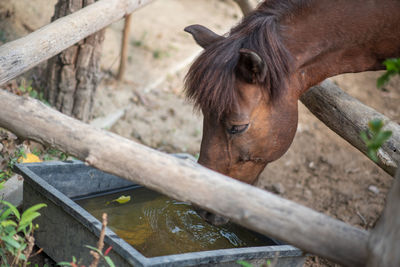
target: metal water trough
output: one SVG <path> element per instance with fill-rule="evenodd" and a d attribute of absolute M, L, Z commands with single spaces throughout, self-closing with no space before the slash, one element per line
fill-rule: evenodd
<path fill-rule="evenodd" d="M 92 259 L 88 250 L 83 246 L 88 245 L 96 246 L 101 228 L 101 222 L 95 218 L 71 199 L 87 195 L 120 189 L 134 185 L 133 183 L 123 179 L 88 166 L 79 161 L 70 161 L 66 162 L 55 162 L 20 164 L 16 166 L 18 172 L 24 177 L 23 196 L 24 209 L 38 203 L 46 203 L 48 207 L 40 210 L 41 215 L 35 222 L 40 226 L 35 232 L 36 243 L 56 262 L 71 260 L 73 255 L 87 265 Z M 109 255 L 117 267 L 132 266 L 239 266 L 236 262 L 240 260 L 244 260 L 256 266 L 264 265 L 267 259 L 277 259 L 277 266 L 302 266 L 304 259 L 304 253 L 297 248 L 287 245 L 281 245 L 227 249 L 179 254 L 147 258 L 140 253 L 109 229 L 107 229 L 105 239 L 105 247 L 113 246 Z"/>

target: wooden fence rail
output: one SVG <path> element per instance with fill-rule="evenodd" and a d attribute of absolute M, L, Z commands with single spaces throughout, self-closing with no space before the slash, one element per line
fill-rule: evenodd
<path fill-rule="evenodd" d="M 381 119 L 385 124 L 384 129 L 393 131 L 390 139 L 384 143 L 378 153 L 379 162 L 376 164 L 392 176 L 394 176 L 397 168 L 400 167 L 400 125 L 381 114 L 352 97 L 340 89 L 339 87 L 329 80 L 326 80 L 319 85 L 313 87 L 306 92 L 301 98 L 302 103 L 319 119 L 331 129 L 338 134 L 356 148 L 367 156 L 367 147 L 360 137 L 360 132 L 367 129 L 368 122 L 373 119 Z"/>
<path fill-rule="evenodd" d="M 24 37 L 5 44 L 0 47 L 0 85 L 12 79 L 40 63 L 54 56 L 74 44 L 114 22 L 122 18 L 126 15 L 151 2 L 153 0 L 101 0 L 72 14 L 57 20 Z"/>

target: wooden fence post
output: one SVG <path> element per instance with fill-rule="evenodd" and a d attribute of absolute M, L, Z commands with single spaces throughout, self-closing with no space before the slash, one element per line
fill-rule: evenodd
<path fill-rule="evenodd" d="M 126 67 L 127 55 L 129 44 L 130 29 L 131 19 L 132 14 L 130 14 L 125 17 L 125 19 L 123 33 L 121 43 L 121 48 L 120 63 L 117 78 L 120 81 L 124 80 L 123 79 Z"/>
<path fill-rule="evenodd" d="M 367 267 L 385 267 L 400 266 L 400 188 L 400 167 L 397 171 L 394 182 L 386 200 L 386 205 L 383 213 L 379 219 L 375 227 L 371 232 L 368 243 L 368 252 Z"/>

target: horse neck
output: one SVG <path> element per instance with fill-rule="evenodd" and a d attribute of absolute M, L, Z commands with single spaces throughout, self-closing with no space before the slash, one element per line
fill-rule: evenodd
<path fill-rule="evenodd" d="M 310 87 L 329 77 L 342 73 L 357 72 L 372 70 L 378 70 L 383 68 L 382 62 L 387 58 L 400 56 L 400 32 L 397 27 L 400 23 L 400 1 L 396 0 L 340 0 L 336 1 L 328 0 L 311 0 L 308 6 L 294 15 L 288 16 L 282 20 L 282 35 L 284 43 L 294 58 L 294 75 L 298 77 L 300 84 L 300 94 Z"/>

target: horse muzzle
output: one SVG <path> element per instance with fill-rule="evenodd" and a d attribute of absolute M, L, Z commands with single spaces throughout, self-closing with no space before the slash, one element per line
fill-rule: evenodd
<path fill-rule="evenodd" d="M 203 209 L 195 206 L 193 206 L 193 207 L 197 214 L 207 222 L 215 226 L 218 226 L 226 224 L 229 222 L 229 219 L 220 215 L 214 214 Z"/>

